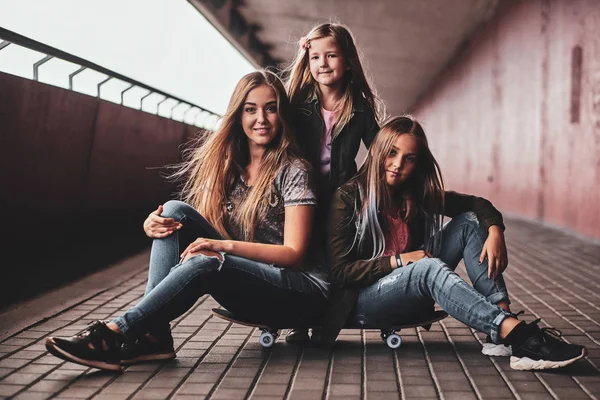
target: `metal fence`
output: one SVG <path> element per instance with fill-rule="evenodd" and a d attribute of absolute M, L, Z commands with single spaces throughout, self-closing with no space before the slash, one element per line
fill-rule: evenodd
<path fill-rule="evenodd" d="M 71 90 L 83 93 L 126 106 L 179 121 L 205 129 L 213 130 L 220 117 L 217 113 L 118 73 L 86 60 L 1 27 L 0 28 L 0 61 L 6 58 L 16 57 L 17 52 L 22 55 L 26 54 L 31 66 L 31 70 L 25 71 L 22 66 L 15 68 L 2 67 L 5 63 L 0 63 L 0 71 L 17 75 L 45 83 L 53 84 Z M 60 83 L 41 80 L 40 71 L 57 62 L 61 63 L 61 68 L 54 68 L 55 74 L 65 79 Z M 11 49 L 15 51 L 14 55 L 8 53 Z"/>

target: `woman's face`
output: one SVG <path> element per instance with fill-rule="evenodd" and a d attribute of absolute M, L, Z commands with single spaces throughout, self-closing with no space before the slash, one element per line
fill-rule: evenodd
<path fill-rule="evenodd" d="M 277 107 L 277 98 L 274 90 L 265 84 L 250 91 L 246 97 L 242 107 L 241 118 L 241 123 L 244 131 L 247 137 L 250 148 L 257 147 L 266 147 L 277 135 L 280 131 L 281 125 Z"/>
<path fill-rule="evenodd" d="M 418 144 L 416 139 L 413 135 L 407 134 L 403 134 L 397 137 L 389 154 L 386 158 L 384 163 L 385 173 L 385 182 L 390 186 L 394 187 L 400 185 L 408 180 L 413 174 L 416 168 L 418 149 Z"/>

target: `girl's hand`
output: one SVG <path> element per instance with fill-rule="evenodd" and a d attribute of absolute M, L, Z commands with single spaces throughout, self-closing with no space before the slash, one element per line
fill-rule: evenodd
<path fill-rule="evenodd" d="M 200 253 L 200 251 L 209 251 L 213 253 L 211 255 L 217 254 L 220 256 L 219 252 L 228 251 L 230 246 L 230 241 L 226 240 L 219 240 L 203 238 L 198 238 L 187 247 L 181 255 L 181 259 L 185 260 L 189 259 L 188 254 Z M 204 252 L 201 254 L 205 254 Z"/>
<path fill-rule="evenodd" d="M 488 260 L 488 278 L 495 279 L 506 269 L 508 262 L 507 250 L 503 232 L 498 226 L 491 226 L 488 231 L 488 237 L 484 243 L 479 262 L 481 265 L 487 255 Z"/>
<path fill-rule="evenodd" d="M 145 232 L 148 237 L 155 239 L 162 238 L 166 237 L 170 235 L 176 230 L 180 229 L 183 225 L 172 218 L 164 218 L 160 216 L 163 211 L 162 205 L 159 205 L 157 209 L 150 214 L 144 222 L 143 227 Z"/>
<path fill-rule="evenodd" d="M 431 254 L 426 252 L 422 250 L 416 250 L 416 251 L 405 253 L 400 254 L 401 262 L 402 260 L 402 265 L 405 266 L 409 264 L 410 263 L 415 262 L 424 258 L 427 257 L 431 258 L 432 256 Z"/>
<path fill-rule="evenodd" d="M 223 261 L 223 256 L 219 253 L 214 251 L 208 250 L 201 250 L 197 252 L 188 252 L 184 258 L 183 256 L 180 262 L 180 263 L 184 263 L 191 258 L 198 255 L 202 254 L 206 256 L 212 257 L 216 257 L 220 260 L 218 261 Z"/>

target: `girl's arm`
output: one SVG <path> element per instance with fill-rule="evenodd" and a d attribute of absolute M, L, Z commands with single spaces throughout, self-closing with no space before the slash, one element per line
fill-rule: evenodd
<path fill-rule="evenodd" d="M 284 221 L 283 244 L 278 245 L 226 240 L 197 239 L 186 251 L 208 250 L 217 251 L 223 251 L 238 256 L 270 264 L 275 264 L 280 267 L 300 270 L 309 245 L 316 199 L 310 166 L 305 162 L 298 159 L 288 164 L 277 176 L 274 183 L 282 198 L 284 209 Z"/>
<path fill-rule="evenodd" d="M 284 241 L 283 245 L 279 245 L 229 240 L 218 240 L 199 238 L 184 251 L 182 258 L 187 257 L 189 252 L 193 256 L 204 250 L 208 250 L 216 252 L 224 252 L 233 255 L 269 264 L 274 264 L 280 267 L 300 270 L 309 246 L 312 223 L 314 212 L 314 206 L 310 205 L 285 206 Z"/>
<path fill-rule="evenodd" d="M 362 139 L 367 149 L 371 147 L 370 146 L 378 132 L 380 128 L 375 118 L 373 110 L 369 106 L 365 104 L 365 129 L 363 133 Z"/>
<path fill-rule="evenodd" d="M 332 283 L 339 287 L 364 287 L 386 275 L 392 271 L 391 258 L 386 256 L 370 260 L 363 260 L 356 245 L 353 246 L 356 230 L 354 211 L 354 197 L 339 190 L 334 194 L 329 219 L 329 227 L 327 240 L 330 269 L 330 275 Z"/>
<path fill-rule="evenodd" d="M 488 261 L 488 277 L 494 279 L 505 270 L 508 264 L 508 254 L 504 236 L 505 227 L 503 223 L 503 218 L 501 213 L 486 199 L 479 197 L 452 192 L 445 192 L 445 215 L 452 217 L 464 212 L 470 211 L 475 213 L 479 222 L 488 235 L 484 243 L 479 261 L 482 264 L 487 256 Z"/>
<path fill-rule="evenodd" d="M 504 231 L 505 227 L 503 223 L 503 218 L 501 213 L 493 206 L 491 202 L 484 198 L 471 195 L 462 194 L 452 191 L 445 191 L 445 209 L 444 214 L 450 217 L 454 217 L 459 214 L 470 211 L 475 213 L 479 222 L 487 232 L 491 226 L 496 226 Z"/>

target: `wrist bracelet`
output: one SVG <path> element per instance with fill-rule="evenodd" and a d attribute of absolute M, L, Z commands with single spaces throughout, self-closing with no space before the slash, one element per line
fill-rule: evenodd
<path fill-rule="evenodd" d="M 404 267 L 403 266 L 400 255 L 399 254 L 395 254 L 395 258 L 397 267 L 398 268 Z"/>

